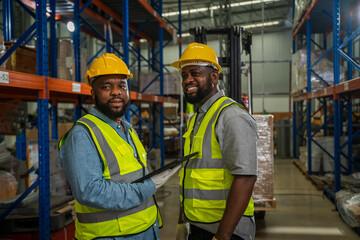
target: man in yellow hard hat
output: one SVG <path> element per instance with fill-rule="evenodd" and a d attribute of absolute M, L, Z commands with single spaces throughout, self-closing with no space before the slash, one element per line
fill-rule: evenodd
<path fill-rule="evenodd" d="M 150 240 L 159 238 L 158 228 L 161 223 L 159 216 L 159 211 L 155 203 L 154 194 L 179 168 L 174 168 L 152 177 L 140 183 L 131 183 L 148 173 L 146 152 L 136 133 L 128 121 L 123 117 L 130 102 L 127 80 L 133 76 L 124 62 L 114 54 L 106 53 L 94 61 L 87 72 L 86 81 L 88 85 L 92 87 L 91 94 L 96 106 L 90 109 L 90 112 L 77 121 L 73 128 L 60 139 L 60 160 L 70 185 L 71 190 L 75 200 L 76 219 L 75 224 L 76 229 L 75 234 L 75 239 L 139 239 Z"/>
<path fill-rule="evenodd" d="M 192 42 L 184 51 L 180 59 L 170 65 L 181 71 L 183 89 L 186 101 L 195 104 L 198 110 L 196 114 L 187 121 L 187 132 L 183 135 L 185 139 L 184 148 L 184 155 L 199 151 L 197 157 L 190 159 L 188 163 L 184 165 L 179 174 L 180 178 L 180 198 L 181 204 L 179 220 L 176 233 L 176 240 L 192 239 L 201 240 L 216 239 L 220 240 L 239 239 L 252 240 L 255 234 L 254 205 L 251 195 L 257 176 L 257 135 L 256 122 L 241 105 L 225 95 L 218 87 L 219 74 L 222 70 L 214 50 L 206 45 Z"/>

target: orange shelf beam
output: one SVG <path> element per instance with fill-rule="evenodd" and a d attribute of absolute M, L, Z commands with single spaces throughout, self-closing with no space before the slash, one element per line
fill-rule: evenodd
<path fill-rule="evenodd" d="M 355 78 L 357 79 L 354 79 L 340 83 L 339 84 L 335 86 L 335 93 L 340 94 L 353 91 L 357 91 L 360 90 L 360 78 Z"/>
<path fill-rule="evenodd" d="M 45 77 L 31 74 L 16 72 L 15 71 L 1 70 L 0 72 L 8 72 L 9 74 L 9 78 L 8 83 L 3 83 L 5 82 L 0 81 L 0 86 L 6 87 L 10 87 L 26 89 L 40 90 L 44 90 L 45 88 Z"/>
<path fill-rule="evenodd" d="M 307 97 L 308 99 L 324 97 L 328 96 L 332 96 L 334 93 L 334 86 L 331 86 L 324 88 L 314 92 L 308 93 L 307 92 Z"/>
<path fill-rule="evenodd" d="M 65 80 L 54 78 L 49 78 L 48 81 L 48 90 L 51 92 L 56 92 L 67 93 L 85 95 L 91 95 L 91 87 L 84 83 L 74 82 L 76 81 Z"/>

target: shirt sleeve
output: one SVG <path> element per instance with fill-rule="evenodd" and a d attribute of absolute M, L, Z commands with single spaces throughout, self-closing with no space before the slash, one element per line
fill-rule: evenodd
<path fill-rule="evenodd" d="M 218 119 L 216 128 L 215 129 L 215 134 L 220 145 L 220 147 L 225 163 L 232 175 L 257 175 L 257 129 L 255 120 L 246 112 L 237 106 L 235 105 L 230 105 L 222 110 Z"/>
<path fill-rule="evenodd" d="M 72 193 L 76 200 L 80 203 L 87 206 L 101 209 L 124 210 L 137 206 L 141 204 L 152 196 L 156 192 L 156 188 L 153 182 L 149 179 L 141 183 L 132 184 L 128 183 L 120 183 L 104 179 L 102 172 L 102 163 L 100 159 L 94 143 L 88 131 L 81 125 L 75 125 L 69 134 L 64 144 L 60 149 L 60 162 L 63 168 L 71 188 Z"/>

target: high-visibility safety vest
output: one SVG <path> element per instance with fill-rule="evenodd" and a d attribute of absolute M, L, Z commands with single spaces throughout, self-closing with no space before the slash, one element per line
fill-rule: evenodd
<path fill-rule="evenodd" d="M 194 106 L 193 104 L 186 102 L 186 108 L 185 113 L 190 114 L 194 114 L 195 113 Z"/>
<path fill-rule="evenodd" d="M 96 146 L 103 165 L 103 177 L 107 180 L 123 183 L 130 183 L 146 174 L 146 152 L 136 133 L 131 128 L 130 134 L 136 148 L 139 158 L 134 157 L 133 148 L 123 139 L 118 134 L 112 127 L 94 115 L 88 114 L 78 120 L 76 124 L 82 124 L 88 129 Z M 89 207 L 81 204 L 75 200 L 76 219 L 75 224 L 76 229 L 75 236 L 78 239 L 93 239 L 97 237 L 107 237 L 122 236 L 139 233 L 145 231 L 155 223 L 158 215 L 158 211 L 154 198 L 150 198 L 141 205 L 127 210 L 106 210 Z M 60 140 L 60 147 L 65 141 L 67 134 Z M 159 221 L 161 225 L 160 217 Z"/>
<path fill-rule="evenodd" d="M 181 170 L 179 174 L 180 178 L 180 199 L 182 203 L 184 214 L 188 221 L 206 223 L 213 223 L 218 222 L 222 219 L 226 206 L 227 197 L 234 178 L 227 168 L 224 162 L 219 143 L 216 138 L 215 133 L 215 127 L 219 116 L 222 110 L 233 103 L 243 109 L 243 107 L 228 97 L 220 97 L 210 108 L 206 113 L 200 125 L 198 130 L 191 144 L 191 137 L 197 114 L 196 114 L 187 122 L 188 131 L 182 136 L 185 138 L 184 151 L 185 155 L 195 152 L 199 152 L 197 156 L 189 160 Z M 254 212 L 254 203 L 252 197 L 244 214 L 246 216 L 253 216 Z"/>

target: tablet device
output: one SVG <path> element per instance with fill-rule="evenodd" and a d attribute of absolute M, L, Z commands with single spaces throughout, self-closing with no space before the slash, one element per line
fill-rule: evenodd
<path fill-rule="evenodd" d="M 131 183 L 136 183 L 144 181 L 144 180 L 162 172 L 168 169 L 170 169 L 195 156 L 199 153 L 197 152 L 190 154 L 185 156 L 170 163 L 148 174 L 138 179 Z"/>

